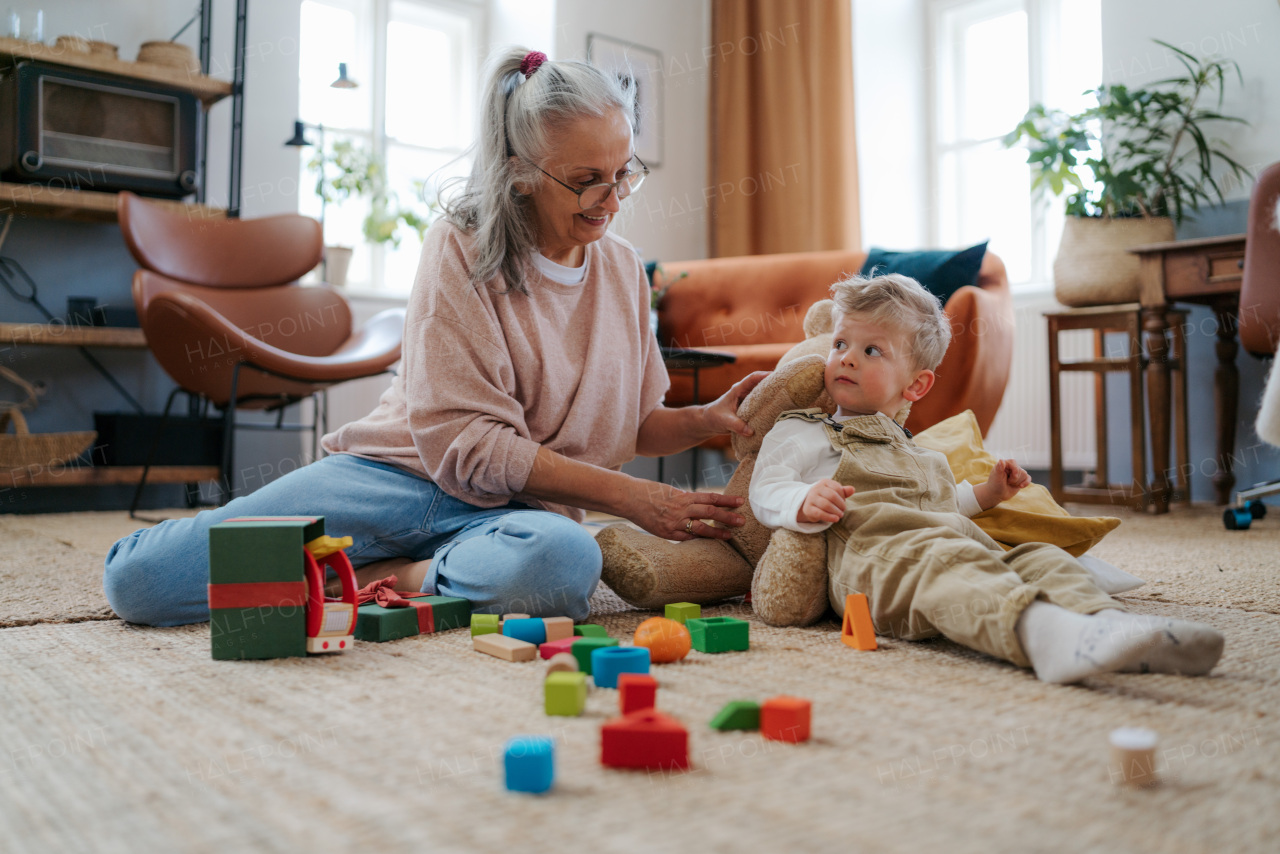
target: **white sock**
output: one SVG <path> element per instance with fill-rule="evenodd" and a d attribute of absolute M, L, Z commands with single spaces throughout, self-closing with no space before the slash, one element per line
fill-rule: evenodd
<path fill-rule="evenodd" d="M 1144 634 L 1128 624 L 1095 616 L 1081 615 L 1048 603 L 1035 601 L 1024 610 L 1017 623 L 1016 630 L 1024 651 L 1039 679 L 1046 682 L 1061 684 L 1075 682 L 1089 676 L 1118 671 L 1134 664 L 1159 642 L 1160 629 L 1154 628 Z"/>
<path fill-rule="evenodd" d="M 1223 650 L 1224 638 L 1220 632 L 1206 625 L 1159 616 L 1138 615 L 1116 609 L 1107 609 L 1096 615 L 1114 624 L 1120 634 L 1140 636 L 1155 634 L 1158 640 L 1138 659 L 1127 664 L 1122 670 L 1126 672 L 1159 673 L 1189 675 L 1202 675 L 1209 672 L 1217 663 Z"/>
<path fill-rule="evenodd" d="M 1129 591 L 1145 584 L 1144 580 L 1128 573 L 1099 558 L 1086 554 L 1076 559 L 1093 576 L 1096 586 L 1105 593 L 1112 595 Z"/>

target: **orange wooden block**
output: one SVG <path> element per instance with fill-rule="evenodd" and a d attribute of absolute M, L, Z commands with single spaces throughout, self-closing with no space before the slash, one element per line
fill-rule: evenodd
<path fill-rule="evenodd" d="M 879 649 L 869 610 L 868 599 L 863 593 L 847 594 L 841 639 L 843 643 L 858 650 L 869 651 Z"/>
<path fill-rule="evenodd" d="M 760 707 L 760 733 L 766 738 L 777 741 L 792 742 L 801 742 L 809 740 L 811 723 L 811 700 L 788 696 L 777 696 L 766 700 Z"/>

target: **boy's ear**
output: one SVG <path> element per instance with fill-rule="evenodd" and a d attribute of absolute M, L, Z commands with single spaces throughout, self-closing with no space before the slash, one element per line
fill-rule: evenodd
<path fill-rule="evenodd" d="M 916 402 L 925 396 L 932 387 L 936 377 L 933 371 L 925 369 L 918 372 L 912 381 L 903 392 L 903 398 L 910 402 Z"/>

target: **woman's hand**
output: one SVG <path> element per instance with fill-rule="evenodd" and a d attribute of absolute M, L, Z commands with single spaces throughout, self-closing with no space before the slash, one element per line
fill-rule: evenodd
<path fill-rule="evenodd" d="M 704 407 L 704 415 L 708 429 L 712 430 L 712 436 L 731 432 L 744 436 L 752 436 L 753 430 L 737 414 L 740 404 L 762 380 L 770 374 L 766 371 L 757 371 L 748 375 L 734 385 L 722 396 Z"/>
<path fill-rule="evenodd" d="M 713 493 L 685 492 L 669 485 L 655 482 L 646 482 L 643 490 L 635 496 L 633 508 L 625 517 L 647 531 L 665 539 L 681 541 L 697 538 L 730 539 L 735 533 L 734 529 L 745 523 L 744 517 L 727 509 L 742 506 L 744 498 Z M 727 527 L 714 527 L 707 523 L 711 519 Z"/>

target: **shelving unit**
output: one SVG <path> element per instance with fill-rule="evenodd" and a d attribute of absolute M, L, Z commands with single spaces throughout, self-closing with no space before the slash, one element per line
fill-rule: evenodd
<path fill-rule="evenodd" d="M 42 185 L 0 182 L 0 218 L 6 214 L 85 222 L 116 223 L 116 193 L 78 189 L 46 187 Z M 192 218 L 222 218 L 227 215 L 224 209 L 182 202 L 156 199 L 157 203 L 188 211 Z"/>

